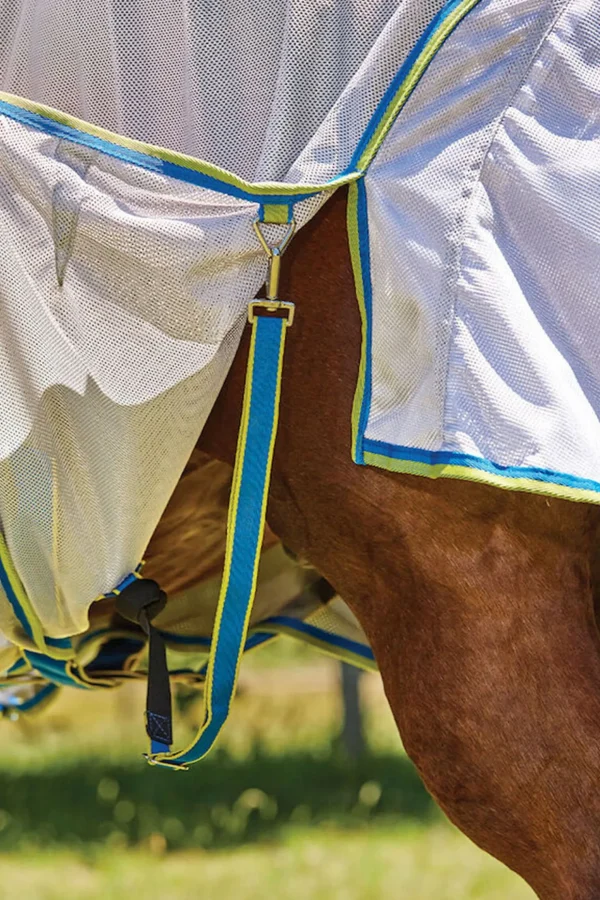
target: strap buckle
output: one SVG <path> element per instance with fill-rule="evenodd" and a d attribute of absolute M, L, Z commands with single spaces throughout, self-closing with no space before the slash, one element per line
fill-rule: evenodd
<path fill-rule="evenodd" d="M 248 305 L 248 320 L 252 325 L 258 316 L 270 316 L 285 319 L 286 327 L 290 327 L 293 323 L 295 310 L 295 303 L 273 299 L 254 299 Z M 285 315 L 275 315 L 283 311 Z"/>

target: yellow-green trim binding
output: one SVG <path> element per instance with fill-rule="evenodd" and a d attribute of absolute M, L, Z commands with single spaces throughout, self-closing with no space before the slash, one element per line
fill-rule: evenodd
<path fill-rule="evenodd" d="M 225 169 L 197 158 L 162 147 L 126 137 L 75 117 L 56 109 L 7 92 L 0 91 L 0 101 L 15 106 L 63 126 L 100 139 L 116 146 L 198 172 L 210 178 L 260 198 L 271 195 L 293 197 L 299 194 L 315 194 L 350 183 L 360 177 L 360 173 L 356 172 L 345 173 L 325 184 L 291 184 L 280 182 L 250 182 Z"/>
<path fill-rule="evenodd" d="M 593 490 L 571 487 L 553 482 L 496 474 L 468 466 L 424 463 L 412 460 L 404 460 L 364 450 L 364 463 L 389 471 L 426 477 L 431 479 L 450 478 L 478 482 L 509 490 L 516 490 L 579 502 L 600 504 L 600 494 Z"/>
<path fill-rule="evenodd" d="M 369 319 L 365 303 L 365 275 L 362 265 L 360 243 L 360 233 L 358 217 L 359 189 L 359 183 L 354 183 L 349 188 L 347 206 L 347 231 L 357 299 L 359 307 L 361 322 L 361 351 L 357 383 L 354 395 L 352 410 L 352 457 L 355 463 L 363 463 L 362 451 L 360 447 L 361 430 L 361 419 L 364 406 L 364 401 L 367 372 L 367 351 L 370 344 L 370 336 Z"/>
<path fill-rule="evenodd" d="M 282 204 L 272 204 L 266 203 L 262 205 L 260 219 L 266 224 L 288 224 L 291 217 L 291 212 L 290 205 Z"/>

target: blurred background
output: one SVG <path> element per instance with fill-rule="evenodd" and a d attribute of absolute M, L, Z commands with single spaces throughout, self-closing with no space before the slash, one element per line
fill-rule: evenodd
<path fill-rule="evenodd" d="M 175 900 L 209 898 L 252 900 L 268 896 L 283 900 L 376 900 L 399 897 L 414 900 L 531 900 L 534 896 L 519 878 L 479 850 L 448 824 L 430 799 L 403 750 L 377 674 L 365 673 L 358 678 L 331 658 L 284 636 L 244 657 L 238 698 L 217 750 L 185 774 L 149 767 L 140 755 L 145 748 L 143 717 L 145 684 L 132 683 L 113 691 L 88 693 L 65 689 L 54 704 L 30 719 L 0 722 L 0 898 L 111 900 L 133 893 Z M 202 705 L 196 692 L 178 688 L 176 734 L 180 745 L 198 724 Z"/>

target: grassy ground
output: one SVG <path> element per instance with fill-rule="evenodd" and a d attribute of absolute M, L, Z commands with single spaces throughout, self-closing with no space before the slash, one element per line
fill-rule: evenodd
<path fill-rule="evenodd" d="M 533 896 L 518 878 L 470 844 L 441 818 L 401 748 L 376 676 L 363 678 L 363 701 L 369 745 L 364 759 L 349 761 L 338 742 L 340 714 L 335 665 L 296 653 L 284 665 L 279 651 L 268 651 L 261 661 L 259 654 L 246 669 L 245 683 L 220 748 L 190 772 L 181 774 L 150 768 L 141 761 L 143 689 L 137 684 L 115 693 L 91 696 L 69 691 L 33 725 L 0 723 L 0 899 L 51 900 L 68 895 L 75 900 L 117 899 L 131 891 L 176 900 L 199 897 L 247 900 L 269 896 L 282 900 L 381 900 L 398 897 L 414 900 L 530 900 Z M 182 742 L 199 716 L 199 706 L 191 705 L 177 723 Z"/>
<path fill-rule="evenodd" d="M 83 900 L 121 900 L 124 896 L 161 897 L 170 900 L 195 900 L 199 897 L 256 900 L 271 897 L 281 900 L 380 900 L 399 897 L 422 900 L 528 900 L 534 896 L 506 870 L 489 858 L 477 856 L 461 836 L 440 825 L 425 829 L 418 827 L 381 827 L 351 831 L 291 829 L 281 834 L 276 842 L 208 853 L 182 851 L 162 857 L 141 851 L 104 851 L 92 860 L 72 852 L 23 853 L 0 858 L 0 899 L 63 900 L 65 895 Z"/>

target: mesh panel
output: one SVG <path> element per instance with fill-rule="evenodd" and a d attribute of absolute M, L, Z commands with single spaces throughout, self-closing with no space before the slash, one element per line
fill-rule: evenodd
<path fill-rule="evenodd" d="M 307 620 L 311 624 L 333 635 L 342 637 L 355 642 L 368 646 L 368 641 L 358 621 L 348 607 L 340 597 L 334 597 L 330 602 L 318 608 Z"/>
<path fill-rule="evenodd" d="M 246 304 L 265 278 L 265 264 L 251 232 L 256 206 L 161 177 L 100 154 L 85 160 L 78 148 L 2 119 L 0 144 L 0 295 L 2 302 L 0 405 L 4 412 L 0 424 L 0 514 L 12 555 L 34 606 L 51 637 L 85 630 L 87 606 L 97 595 L 115 585 L 137 563 L 184 466 L 217 395 L 234 354 L 245 317 Z"/>
<path fill-rule="evenodd" d="M 136 566 L 216 398 L 237 347 L 247 304 L 265 278 L 266 264 L 251 227 L 258 205 L 137 166 L 107 153 L 104 145 L 80 143 L 0 114 L 0 406 L 0 518 L 12 558 L 47 635 L 61 637 L 84 631 L 89 604 Z M 371 4 L 321 4 L 299 0 L 261 4 L 106 0 L 54 0 L 41 4 L 22 2 L 0 4 L 0 88 L 132 138 L 189 154 L 228 169 L 245 178 L 324 183 L 348 166 L 360 138 L 387 86 L 443 0 L 380 0 Z M 328 196 L 324 193 L 296 205 L 294 213 L 301 226 Z M 18 639 L 18 626 L 2 628 Z"/>
<path fill-rule="evenodd" d="M 600 484 L 600 345 L 597 321 L 598 246 L 600 43 L 597 26 L 600 4 L 595 0 L 526 0 L 518 4 L 496 0 L 479 4 L 442 47 L 389 134 L 366 177 L 373 285 L 372 401 L 366 433 L 368 449 L 392 445 L 396 460 L 464 466 L 497 475 L 534 479 L 529 490 L 545 480 L 551 493 L 555 484 L 586 491 L 585 498 L 599 502 Z M 443 454 L 410 454 L 406 447 Z"/>
<path fill-rule="evenodd" d="M 259 3 L 194 0 L 135 0 L 47 0 L 42 4 L 6 1 L 0 5 L 0 88 L 56 108 L 126 136 L 173 149 L 219 165 L 251 180 L 327 180 L 347 163 L 377 103 L 409 50 L 444 0 L 379 0 L 366 4 L 353 0 L 343 3 L 269 0 Z"/>
<path fill-rule="evenodd" d="M 372 401 L 366 435 L 368 439 L 433 451 L 445 447 L 448 349 L 453 320 L 458 263 L 466 213 L 487 150 L 505 110 L 534 61 L 537 48 L 566 0 L 524 0 L 516 5 L 510 0 L 494 0 L 477 5 L 441 48 L 387 137 L 366 177 L 372 264 L 373 304 Z"/>
<path fill-rule="evenodd" d="M 460 261 L 449 368 L 447 424 L 447 443 L 510 465 L 538 466 L 600 482 L 600 372 L 600 336 L 597 293 L 600 276 L 600 187 L 599 150 L 600 36 L 598 30 L 600 2 L 570 3 L 539 50 L 534 63 L 507 110 L 491 144 L 465 224 L 464 240 Z"/>

